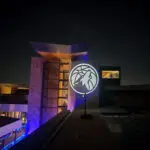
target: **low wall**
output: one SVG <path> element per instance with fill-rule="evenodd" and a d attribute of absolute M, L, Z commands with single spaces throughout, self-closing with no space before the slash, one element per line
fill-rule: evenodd
<path fill-rule="evenodd" d="M 55 117 L 50 120 L 39 128 L 29 135 L 24 139 L 17 144 L 9 150 L 41 150 L 43 145 L 47 140 L 55 131 L 57 127 L 66 117 L 69 113 L 69 111 L 64 111 L 66 112 L 63 112 L 59 114 Z"/>
<path fill-rule="evenodd" d="M 14 130 L 22 126 L 22 124 L 21 120 L 17 120 L 19 121 L 16 121 L 7 125 L 4 126 L 0 128 L 0 137 L 1 137 L 9 133 L 10 133 Z"/>
<path fill-rule="evenodd" d="M 150 90 L 135 90 L 129 91 L 125 90 L 127 91 L 104 91 L 103 96 L 103 100 L 105 105 L 116 105 L 122 107 L 133 107 L 146 108 L 150 108 Z"/>

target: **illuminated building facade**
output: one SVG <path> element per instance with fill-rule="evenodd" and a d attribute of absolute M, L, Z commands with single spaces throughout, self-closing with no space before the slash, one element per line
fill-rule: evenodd
<path fill-rule="evenodd" d="M 27 113 L 28 94 L 28 89 L 25 85 L 15 84 L 7 84 L 1 83 L 3 84 L 0 84 L 1 93 L 0 94 L 0 149 L 7 149 L 20 140 L 27 134 L 26 125 L 27 121 L 26 117 Z"/>
<path fill-rule="evenodd" d="M 31 72 L 29 89 L 28 106 L 28 119 L 30 126 L 30 132 L 32 132 L 36 129 L 41 125 L 60 112 L 67 109 L 68 110 L 72 111 L 75 107 L 75 94 L 71 89 L 68 82 L 69 82 L 69 72 L 71 68 L 71 67 L 75 62 L 86 61 L 88 60 L 88 56 L 87 52 L 81 52 L 81 50 L 86 50 L 80 45 L 67 45 L 53 44 L 39 43 L 31 42 L 32 46 L 35 51 L 41 56 L 39 57 L 34 57 L 32 58 L 31 67 Z"/>
<path fill-rule="evenodd" d="M 20 92 L 18 91 L 23 91 L 27 93 L 28 89 L 28 87 L 27 86 L 22 84 L 18 84 L 4 83 L 0 83 L 0 95 L 9 94 L 15 94 Z"/>
<path fill-rule="evenodd" d="M 53 44 L 39 43 L 31 42 L 32 46 L 39 56 L 40 57 L 32 57 L 31 61 L 30 82 L 29 89 L 27 87 L 20 85 L 0 84 L 0 91 L 1 95 L 0 100 L 1 104 L 0 105 L 0 116 L 14 118 L 19 119 L 19 123 L 24 124 L 28 124 L 29 129 L 29 133 L 31 133 L 53 117 L 64 110 L 68 110 L 72 111 L 79 106 L 84 103 L 83 99 L 81 95 L 75 93 L 71 88 L 69 82 L 69 73 L 72 67 L 80 63 L 87 62 L 88 60 L 88 55 L 86 47 L 83 45 L 67 45 Z M 102 92 L 104 86 L 111 85 L 120 85 L 120 77 L 121 75 L 120 68 L 114 67 L 100 67 L 100 93 Z M 92 99 L 94 102 L 99 98 L 95 97 L 95 101 L 93 99 L 94 95 L 100 96 L 98 87 L 97 92 L 91 93 L 90 97 L 87 98 Z M 98 63 L 94 65 L 89 62 L 88 63 L 93 65 L 97 70 L 99 67 Z M 22 94 L 21 95 L 22 91 L 30 90 L 26 94 Z M 102 99 L 100 99 L 100 103 L 103 103 Z M 19 127 L 17 123 L 16 128 Z"/>

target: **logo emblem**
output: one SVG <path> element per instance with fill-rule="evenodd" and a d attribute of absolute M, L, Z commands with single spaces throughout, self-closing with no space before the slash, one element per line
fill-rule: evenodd
<path fill-rule="evenodd" d="M 95 90 L 98 85 L 99 81 L 99 76 L 95 68 L 92 66 L 86 63 L 82 63 L 80 64 L 79 64 L 72 68 L 72 69 L 69 75 L 69 80 L 71 88 L 77 93 L 80 94 L 89 94 Z"/>

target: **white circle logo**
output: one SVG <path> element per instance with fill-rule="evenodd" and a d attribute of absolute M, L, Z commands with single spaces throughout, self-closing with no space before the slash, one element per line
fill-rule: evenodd
<path fill-rule="evenodd" d="M 81 94 L 88 94 L 94 91 L 98 85 L 99 81 L 99 76 L 95 68 L 92 66 L 86 63 L 83 63 L 76 65 L 71 71 L 69 75 L 69 80 L 71 87 L 76 93 Z"/>

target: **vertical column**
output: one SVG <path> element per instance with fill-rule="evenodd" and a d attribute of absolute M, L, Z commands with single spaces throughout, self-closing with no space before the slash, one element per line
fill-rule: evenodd
<path fill-rule="evenodd" d="M 75 108 L 76 104 L 76 94 L 72 89 L 70 85 L 70 84 L 69 82 L 68 93 L 68 105 L 67 109 L 72 112 Z M 76 62 L 74 61 L 72 61 L 70 65 L 71 65 L 70 71 L 76 64 Z M 72 58 L 72 60 L 73 60 L 73 59 Z"/>
<path fill-rule="evenodd" d="M 42 88 L 42 84 L 43 68 L 43 59 L 37 57 L 33 57 L 35 58 L 32 58 L 31 66 L 30 81 L 29 89 L 28 104 L 28 113 L 27 120 L 29 124 L 29 133 L 30 133 L 37 129 L 40 125 L 40 121 L 41 105 L 41 100 Z"/>
<path fill-rule="evenodd" d="M 45 64 L 44 69 L 44 79 L 42 100 L 41 117 L 41 124 L 43 124 L 56 115 L 57 115 L 58 103 L 58 95 L 59 73 L 59 62 L 57 61 L 53 62 L 49 62 Z"/>
<path fill-rule="evenodd" d="M 60 61 L 60 67 L 59 82 L 59 89 L 58 104 L 58 113 L 63 111 L 67 109 L 68 99 L 68 90 L 69 82 L 68 84 L 69 80 L 69 73 L 71 60 L 69 56 L 66 58 L 61 58 Z"/>
<path fill-rule="evenodd" d="M 68 94 L 68 102 L 67 109 L 72 112 L 75 108 L 76 98 L 75 93 L 71 88 L 69 85 Z"/>

